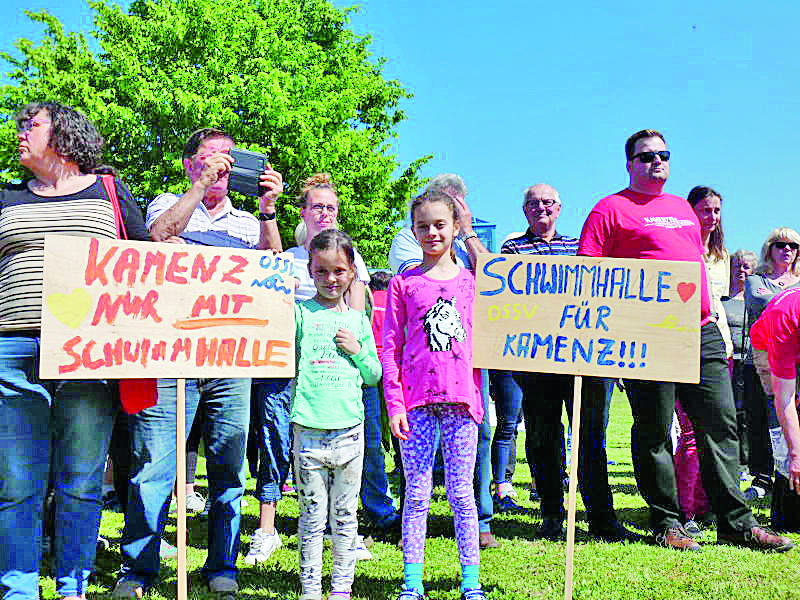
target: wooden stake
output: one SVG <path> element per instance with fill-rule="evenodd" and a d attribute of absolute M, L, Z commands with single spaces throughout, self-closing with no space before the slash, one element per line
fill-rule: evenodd
<path fill-rule="evenodd" d="M 186 379 L 177 379 L 176 416 L 176 491 L 178 512 L 177 517 L 177 600 L 187 600 L 187 575 L 186 552 L 187 537 L 186 520 L 186 466 L 185 433 L 186 429 L 185 396 Z"/>
<path fill-rule="evenodd" d="M 582 376 L 574 376 L 574 389 L 572 411 L 572 423 L 568 502 L 567 536 L 564 600 L 573 600 L 574 557 L 576 506 L 576 499 L 578 475 L 578 459 L 580 447 L 581 400 Z"/>

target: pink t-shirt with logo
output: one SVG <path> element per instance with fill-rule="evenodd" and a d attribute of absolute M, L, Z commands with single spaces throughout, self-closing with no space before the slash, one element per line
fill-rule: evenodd
<path fill-rule="evenodd" d="M 786 379 L 793 379 L 796 374 L 796 366 L 800 360 L 800 334 L 798 330 L 800 326 L 800 288 L 793 288 L 783 292 L 771 300 L 766 308 L 750 330 L 751 339 L 753 348 L 767 352 L 771 371 L 775 376 Z"/>
<path fill-rule="evenodd" d="M 699 263 L 701 274 L 701 321 L 705 321 L 710 313 L 710 299 L 706 271 L 703 261 L 704 248 L 701 240 L 699 222 L 692 208 L 685 199 L 670 194 L 648 195 L 627 189 L 599 200 L 584 224 L 579 243 L 578 254 L 583 256 L 687 261 Z"/>
<path fill-rule="evenodd" d="M 427 277 L 418 266 L 395 276 L 390 281 L 383 334 L 383 351 L 382 355 L 384 394 L 388 413 L 391 417 L 424 405 L 436 403 L 465 404 L 474 421 L 479 424 L 483 421 L 483 404 L 480 389 L 480 371 L 473 368 L 472 345 L 472 309 L 475 292 L 475 277 L 470 271 L 462 268 L 457 276 L 449 280 L 435 280 Z"/>

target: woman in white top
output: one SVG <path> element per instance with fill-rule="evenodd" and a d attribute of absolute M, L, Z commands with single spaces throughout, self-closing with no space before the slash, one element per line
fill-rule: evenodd
<path fill-rule="evenodd" d="M 298 245 L 287 250 L 294 258 L 294 275 L 299 281 L 295 294 L 297 302 L 313 297 L 317 292 L 308 270 L 308 247 L 315 236 L 325 229 L 338 228 L 339 200 L 335 187 L 327 173 L 317 173 L 306 179 L 298 197 L 298 203 L 301 208 L 301 216 L 305 229 L 305 237 L 299 235 Z M 350 287 L 348 305 L 352 308 L 363 311 L 365 307 L 366 287 L 370 279 L 367 268 L 361 255 L 356 250 L 355 255 L 356 279 Z"/>

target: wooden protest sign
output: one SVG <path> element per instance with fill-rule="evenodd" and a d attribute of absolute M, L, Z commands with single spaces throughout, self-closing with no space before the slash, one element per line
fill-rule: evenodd
<path fill-rule="evenodd" d="M 694 383 L 699 381 L 700 264 L 691 262 L 510 254 L 483 254 L 478 257 L 473 323 L 474 365 L 482 368 Z"/>
<path fill-rule="evenodd" d="M 48 379 L 90 379 L 214 377 L 294 377 L 294 290 L 291 258 L 253 250 L 47 235 L 45 240 L 40 377 Z"/>

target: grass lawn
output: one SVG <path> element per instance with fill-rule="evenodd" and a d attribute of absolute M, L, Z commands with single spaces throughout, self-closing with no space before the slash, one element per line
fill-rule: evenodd
<path fill-rule="evenodd" d="M 768 554 L 715 545 L 716 533 L 708 530 L 700 541 L 705 545 L 700 553 L 681 553 L 648 544 L 606 544 L 590 540 L 579 495 L 576 543 L 574 597 L 580 599 L 640 599 L 645 600 L 712 599 L 800 599 L 800 549 L 782 554 Z M 530 481 L 520 434 L 515 485 L 520 492 L 519 502 L 532 510 L 529 515 L 498 515 L 493 522 L 493 532 L 503 546 L 481 552 L 481 581 L 490 598 L 512 600 L 526 598 L 563 599 L 565 544 L 534 540 L 533 531 L 540 519 L 538 504 L 529 502 L 525 488 Z M 299 593 L 296 529 L 298 506 L 293 496 L 280 501 L 278 525 L 284 544 L 267 563 L 248 568 L 239 557 L 241 600 L 295 599 Z M 629 446 L 630 412 L 625 396 L 617 392 L 613 401 L 608 436 L 608 455 L 616 464 L 608 467 L 618 517 L 638 532 L 646 535 L 647 509 L 635 486 Z M 442 486 L 434 491 L 427 544 L 425 582 L 430 600 L 458 599 L 459 566 L 450 513 Z M 402 552 L 396 547 L 378 542 L 371 548 L 375 559 L 358 563 L 353 591 L 355 599 L 395 599 L 402 580 Z M 98 555 L 98 574 L 90 595 L 109 596 L 120 563 L 119 542 L 123 520 L 122 515 L 104 512 L 101 533 L 112 540 L 111 549 Z M 205 558 L 206 522 L 189 516 L 189 598 L 210 597 L 199 572 Z M 175 560 L 162 563 L 163 582 L 148 596 L 155 599 L 176 597 Z M 258 525 L 258 503 L 250 494 L 242 518 L 242 551 L 246 551 L 251 534 Z M 765 502 L 754 507 L 757 519 L 767 525 L 769 507 Z M 54 580 L 43 578 L 43 592 L 46 597 L 55 597 Z M 329 589 L 330 555 L 326 550 L 323 587 Z M 172 519 L 167 527 L 167 539 L 175 543 L 175 523 Z M 204 493 L 205 477 L 198 478 L 199 490 Z M 248 491 L 253 491 L 254 481 L 248 480 Z M 794 534 L 790 537 L 800 543 L 800 535 Z M 198 470 L 205 473 L 202 458 Z"/>

